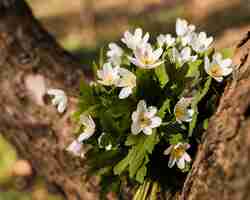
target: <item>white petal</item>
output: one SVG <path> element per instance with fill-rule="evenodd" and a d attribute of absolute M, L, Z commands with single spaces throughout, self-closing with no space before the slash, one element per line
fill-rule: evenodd
<path fill-rule="evenodd" d="M 209 74 L 210 62 L 209 58 L 206 56 L 204 59 L 204 67 L 207 74 Z"/>
<path fill-rule="evenodd" d="M 159 59 L 163 52 L 163 49 L 161 48 L 159 48 L 153 52 L 153 58 L 155 61 Z"/>
<path fill-rule="evenodd" d="M 155 117 L 151 119 L 151 123 L 150 127 L 153 128 L 159 127 L 161 125 L 162 121 L 163 120 L 159 117 Z"/>
<path fill-rule="evenodd" d="M 177 165 L 179 169 L 184 169 L 185 167 L 185 161 L 183 157 L 182 157 L 177 161 Z"/>
<path fill-rule="evenodd" d="M 190 144 L 186 143 L 182 144 L 184 145 L 184 147 L 186 150 L 190 148 L 192 146 Z"/>
<path fill-rule="evenodd" d="M 221 63 L 222 67 L 228 67 L 232 65 L 232 60 L 228 58 L 229 59 L 224 59 Z"/>
<path fill-rule="evenodd" d="M 142 43 L 145 44 L 148 42 L 150 36 L 149 33 L 146 33 L 142 40 Z"/>
<path fill-rule="evenodd" d="M 145 101 L 144 100 L 140 100 L 137 106 L 137 111 L 140 113 L 148 111 L 147 110 L 147 106 Z"/>
<path fill-rule="evenodd" d="M 137 124 L 139 123 L 132 123 L 131 130 L 132 134 L 136 135 L 139 134 L 142 130 L 142 128 Z"/>
<path fill-rule="evenodd" d="M 165 36 L 162 34 L 160 34 L 157 38 L 157 42 L 160 47 L 162 47 L 164 45 L 165 41 Z"/>
<path fill-rule="evenodd" d="M 130 74 L 134 74 L 125 68 L 120 67 L 118 70 L 119 74 L 123 76 L 129 76 Z"/>
<path fill-rule="evenodd" d="M 132 89 L 130 87 L 126 87 L 122 89 L 119 94 L 119 98 L 121 99 L 125 99 L 126 98 L 131 94 L 132 94 Z"/>
<path fill-rule="evenodd" d="M 167 155 L 171 153 L 173 146 L 174 145 L 170 145 L 164 152 L 164 155 Z"/>
<path fill-rule="evenodd" d="M 141 39 L 142 38 L 143 32 L 141 28 L 137 28 L 135 31 L 134 35 L 137 39 Z"/>
<path fill-rule="evenodd" d="M 58 96 L 65 95 L 65 92 L 63 90 L 57 89 L 48 89 L 47 92 L 48 95 L 52 95 L 56 96 L 60 95 Z"/>
<path fill-rule="evenodd" d="M 147 109 L 149 110 L 144 114 L 149 118 L 152 118 L 157 112 L 157 108 L 153 106 L 151 106 Z"/>
<path fill-rule="evenodd" d="M 188 112 L 188 116 L 192 117 L 194 113 L 194 110 L 192 109 L 188 109 L 187 112 Z"/>
<path fill-rule="evenodd" d="M 209 46 L 213 41 L 213 37 L 212 36 L 208 38 L 207 38 L 205 43 L 207 48 L 208 46 L 209 48 Z"/>
<path fill-rule="evenodd" d="M 61 101 L 58 105 L 58 111 L 59 113 L 63 113 L 66 109 L 67 105 L 67 101 L 65 100 Z"/>
<path fill-rule="evenodd" d="M 215 53 L 213 56 L 213 60 L 214 60 L 218 63 L 220 63 L 222 59 L 222 55 L 219 53 Z"/>
<path fill-rule="evenodd" d="M 188 27 L 190 33 L 194 31 L 195 31 L 196 28 L 195 25 L 190 24 Z"/>
<path fill-rule="evenodd" d="M 81 142 L 90 138 L 93 134 L 92 132 L 84 132 L 80 134 L 77 140 L 80 142 Z"/>
<path fill-rule="evenodd" d="M 178 50 L 174 47 L 172 50 L 172 55 L 174 63 L 175 62 L 180 59 L 180 55 Z"/>
<path fill-rule="evenodd" d="M 222 82 L 223 81 L 223 77 L 212 77 L 218 82 Z"/>
<path fill-rule="evenodd" d="M 171 156 L 170 156 L 168 164 L 168 167 L 171 168 L 173 167 L 176 161 L 176 159 Z"/>
<path fill-rule="evenodd" d="M 146 128 L 143 128 L 143 133 L 147 135 L 151 135 L 152 133 L 152 128 L 148 127 L 144 127 Z"/>
<path fill-rule="evenodd" d="M 110 151 L 112 148 L 112 144 L 108 144 L 110 145 L 105 146 L 105 149 L 106 151 Z"/>
<path fill-rule="evenodd" d="M 234 68 L 224 68 L 223 71 L 223 76 L 227 76 L 232 73 L 233 69 Z"/>
<path fill-rule="evenodd" d="M 132 114 L 132 121 L 134 122 L 138 120 L 140 113 L 138 111 L 134 111 Z"/>
<path fill-rule="evenodd" d="M 186 33 L 188 24 L 186 20 L 181 20 L 183 19 L 178 18 L 176 22 L 176 32 L 178 36 L 181 36 L 185 34 Z"/>
<path fill-rule="evenodd" d="M 76 140 L 74 140 L 67 148 L 66 150 L 74 154 L 75 155 L 81 155 L 79 154 L 82 147 L 82 144 L 80 143 Z"/>
<path fill-rule="evenodd" d="M 188 61 L 191 55 L 191 51 L 190 47 L 184 47 L 186 48 L 182 49 L 181 54 L 181 56 L 184 61 Z"/>
<path fill-rule="evenodd" d="M 150 69 L 155 68 L 165 62 L 163 61 L 159 61 L 159 62 L 149 65 L 148 65 L 147 69 Z"/>
<path fill-rule="evenodd" d="M 129 57 L 128 57 L 131 62 L 136 66 L 143 68 L 145 68 L 145 65 L 144 64 L 140 62 L 141 61 L 135 58 Z"/>
<path fill-rule="evenodd" d="M 59 96 L 55 96 L 52 100 L 52 105 L 56 106 L 57 105 L 59 104 L 62 98 Z"/>
<path fill-rule="evenodd" d="M 188 153 L 185 152 L 183 156 L 184 160 L 188 162 L 191 162 L 191 158 Z"/>

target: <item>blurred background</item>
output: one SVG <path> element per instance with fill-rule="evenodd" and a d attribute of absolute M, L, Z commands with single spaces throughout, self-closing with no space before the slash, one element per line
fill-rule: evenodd
<path fill-rule="evenodd" d="M 113 41 L 119 41 L 122 35 L 125 30 L 131 30 L 137 27 L 141 27 L 146 31 L 150 32 L 153 37 L 161 33 L 174 33 L 175 29 L 175 21 L 177 17 L 181 17 L 185 18 L 191 23 L 195 24 L 200 32 L 202 30 L 215 37 L 214 48 L 220 48 L 229 47 L 235 44 L 248 31 L 250 31 L 250 0 L 70 0 L 27 0 L 35 15 L 64 48 L 68 50 L 82 61 L 83 69 L 90 69 L 94 59 L 97 59 L 101 48 Z M 9 144 L 0 134 L 0 200 L 59 200 L 64 198 L 55 193 L 56 188 L 49 191 L 46 188 L 47 182 L 41 177 L 36 177 L 29 163 L 18 157 L 14 147 Z"/>

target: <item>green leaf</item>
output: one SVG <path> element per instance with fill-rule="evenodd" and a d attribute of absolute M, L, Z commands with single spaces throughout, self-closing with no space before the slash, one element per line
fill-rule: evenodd
<path fill-rule="evenodd" d="M 140 183 L 143 183 L 145 177 L 147 172 L 147 168 L 144 164 L 137 172 L 136 176 L 136 180 Z"/>
<path fill-rule="evenodd" d="M 93 61 L 92 69 L 95 79 L 97 79 L 97 74 L 98 66 L 95 61 L 94 63 Z"/>
<path fill-rule="evenodd" d="M 168 83 L 169 79 L 169 77 L 166 70 L 165 65 L 166 64 L 163 64 L 155 68 L 155 73 L 159 81 L 161 88 L 164 88 L 167 83 Z"/>
<path fill-rule="evenodd" d="M 203 60 L 196 60 L 196 61 L 188 63 L 189 68 L 188 69 L 187 74 L 184 76 L 189 77 L 195 77 L 198 73 L 199 75 L 199 66 L 201 65 L 202 61 Z"/>
<path fill-rule="evenodd" d="M 169 143 L 173 145 L 175 145 L 181 142 L 183 142 L 183 138 L 182 134 L 178 133 L 179 134 L 172 134 L 169 139 Z"/>
<path fill-rule="evenodd" d="M 134 153 L 134 149 L 130 149 L 128 155 L 115 166 L 113 170 L 115 175 L 120 175 L 123 171 L 127 170 L 126 169 L 129 165 L 129 164 L 131 157 Z"/>
<path fill-rule="evenodd" d="M 198 113 L 198 104 L 203 98 L 207 93 L 209 90 L 210 86 L 212 82 L 212 77 L 208 77 L 207 81 L 205 83 L 203 88 L 199 91 L 197 93 L 194 97 L 194 99 L 191 106 L 194 111 L 193 117 L 191 123 L 189 125 L 189 129 L 188 136 L 191 137 L 194 129 L 196 125 L 197 121 Z"/>
<path fill-rule="evenodd" d="M 104 48 L 101 48 L 100 51 L 99 64 L 100 67 L 104 65 Z"/>
<path fill-rule="evenodd" d="M 206 118 L 203 122 L 203 128 L 206 130 L 208 128 L 208 124 L 209 120 L 207 119 Z"/>
<path fill-rule="evenodd" d="M 142 175 L 143 175 L 144 170 L 143 166 L 147 167 L 146 166 L 146 165 L 149 161 L 148 155 L 151 154 L 155 146 L 159 141 L 159 138 L 155 131 L 150 136 L 142 135 L 138 135 L 134 137 L 130 136 L 129 135 L 126 143 L 130 145 L 133 145 L 129 151 L 129 152 L 126 157 L 117 164 L 114 168 L 114 173 L 116 174 L 120 174 L 128 168 L 128 170 L 130 178 L 131 178 L 135 177 L 136 181 L 137 172 L 138 173 L 138 179 L 142 182 L 144 178 Z M 142 171 L 139 172 L 140 168 Z"/>
<path fill-rule="evenodd" d="M 138 143 L 139 137 L 136 135 L 130 134 L 127 138 L 125 142 L 126 147 L 127 146 L 131 146 L 134 145 Z"/>
<path fill-rule="evenodd" d="M 80 90 L 79 103 L 78 107 L 79 109 L 79 113 L 81 113 L 88 109 L 90 106 L 95 105 L 98 103 L 94 95 L 92 87 L 88 86 L 90 85 L 84 81 L 81 81 L 80 84 Z"/>
<path fill-rule="evenodd" d="M 196 107 L 198 104 L 207 93 L 209 90 L 210 86 L 212 82 L 212 77 L 209 76 L 206 82 L 205 83 L 203 88 L 199 91 L 197 93 L 194 98 L 194 101 L 192 103 L 192 107 Z"/>
<path fill-rule="evenodd" d="M 170 112 L 171 114 L 170 107 L 170 103 L 171 101 L 168 97 L 163 103 L 160 109 L 159 110 L 157 115 L 163 119 L 165 117 L 166 113 L 167 110 L 169 114 Z"/>
<path fill-rule="evenodd" d="M 194 109 L 194 113 L 192 117 L 192 120 L 189 125 L 188 136 L 191 137 L 194 129 L 196 125 L 197 121 L 198 114 L 197 107 L 194 107 L 196 108 L 192 108 Z"/>

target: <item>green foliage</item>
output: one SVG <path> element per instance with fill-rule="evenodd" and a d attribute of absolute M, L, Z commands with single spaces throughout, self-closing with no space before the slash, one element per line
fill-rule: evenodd
<path fill-rule="evenodd" d="M 149 157 L 148 156 L 150 153 L 151 155 L 155 145 L 159 142 L 159 138 L 156 133 L 153 133 L 153 134 L 149 136 L 141 135 L 135 136 L 133 135 L 129 135 L 125 144 L 131 147 L 126 157 L 117 164 L 114 168 L 114 174 L 119 175 L 127 169 L 128 169 L 129 174 L 130 178 L 136 177 L 135 178 L 138 182 L 142 183 L 146 174 L 147 170 L 146 166 L 149 161 Z"/>
<path fill-rule="evenodd" d="M 181 142 L 184 142 L 183 135 L 179 133 L 178 134 L 174 134 L 170 136 L 169 143 L 173 145 L 175 145 Z"/>
<path fill-rule="evenodd" d="M 188 64 L 189 67 L 187 73 L 186 72 L 186 77 L 192 78 L 193 77 L 199 76 L 200 75 L 200 71 L 199 68 L 202 62 L 202 60 L 197 60 Z"/>
<path fill-rule="evenodd" d="M 165 66 L 165 64 L 163 64 L 161 65 L 155 69 L 155 73 L 159 81 L 161 88 L 164 88 L 167 83 L 168 83 L 169 79 Z"/>

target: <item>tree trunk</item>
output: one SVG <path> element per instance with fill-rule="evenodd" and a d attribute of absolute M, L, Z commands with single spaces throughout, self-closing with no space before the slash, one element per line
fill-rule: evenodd
<path fill-rule="evenodd" d="M 250 167 L 250 55 L 250 31 L 246 36 L 236 47 L 236 53 L 234 57 L 234 64 L 236 64 L 236 69 L 233 80 L 228 84 L 221 98 L 219 106 L 216 112 L 209 122 L 208 130 L 205 132 L 194 163 L 192 169 L 187 178 L 182 193 L 182 199 L 197 200 L 209 200 L 213 199 L 228 200 L 246 200 L 250 199 L 250 173 L 249 175 Z"/>
<path fill-rule="evenodd" d="M 0 131 L 9 141 L 15 145 L 21 156 L 29 160 L 36 173 L 45 177 L 49 182 L 57 185 L 69 200 L 79 200 L 97 199 L 98 190 L 94 181 L 84 181 L 83 161 L 77 158 L 73 158 L 64 150 L 71 140 L 72 124 L 70 120 L 70 114 L 76 103 L 75 97 L 69 94 L 76 93 L 79 85 L 79 80 L 83 78 L 83 72 L 79 63 L 70 55 L 61 48 L 33 17 L 31 11 L 23 0 L 0 0 L 0 113 Z M 239 68 L 235 73 L 234 80 L 230 82 L 226 88 L 217 111 L 210 121 L 208 129 L 204 136 L 194 163 L 183 188 L 181 199 L 204 200 L 218 199 L 227 200 L 250 199 L 250 177 L 249 173 L 250 167 L 250 106 L 250 61 L 248 56 L 250 47 L 250 33 L 237 47 L 235 62 Z M 63 116 L 58 116 L 56 109 L 44 103 L 44 96 L 46 88 L 63 88 L 70 97 L 70 105 L 72 105 Z"/>
<path fill-rule="evenodd" d="M 79 63 L 75 61 L 71 55 L 64 51 L 33 17 L 31 11 L 23 0 L 1 0 L 0 3 L 0 106 L 0 133 L 4 135 L 9 141 L 15 145 L 21 156 L 29 160 L 37 174 L 45 177 L 48 181 L 57 185 L 69 200 L 84 199 L 97 199 L 96 194 L 96 187 L 91 186 L 92 182 L 84 183 L 83 176 L 83 164 L 81 160 L 73 158 L 67 154 L 64 149 L 72 140 L 70 137 L 72 129 L 70 118 L 70 111 L 74 110 L 73 106 L 62 116 L 58 116 L 56 109 L 51 106 L 45 105 L 43 98 L 47 88 L 61 88 L 69 94 L 76 93 L 79 86 L 80 79 L 83 79 L 83 72 Z M 70 105 L 75 105 L 76 100 L 74 96 L 70 96 Z"/>

